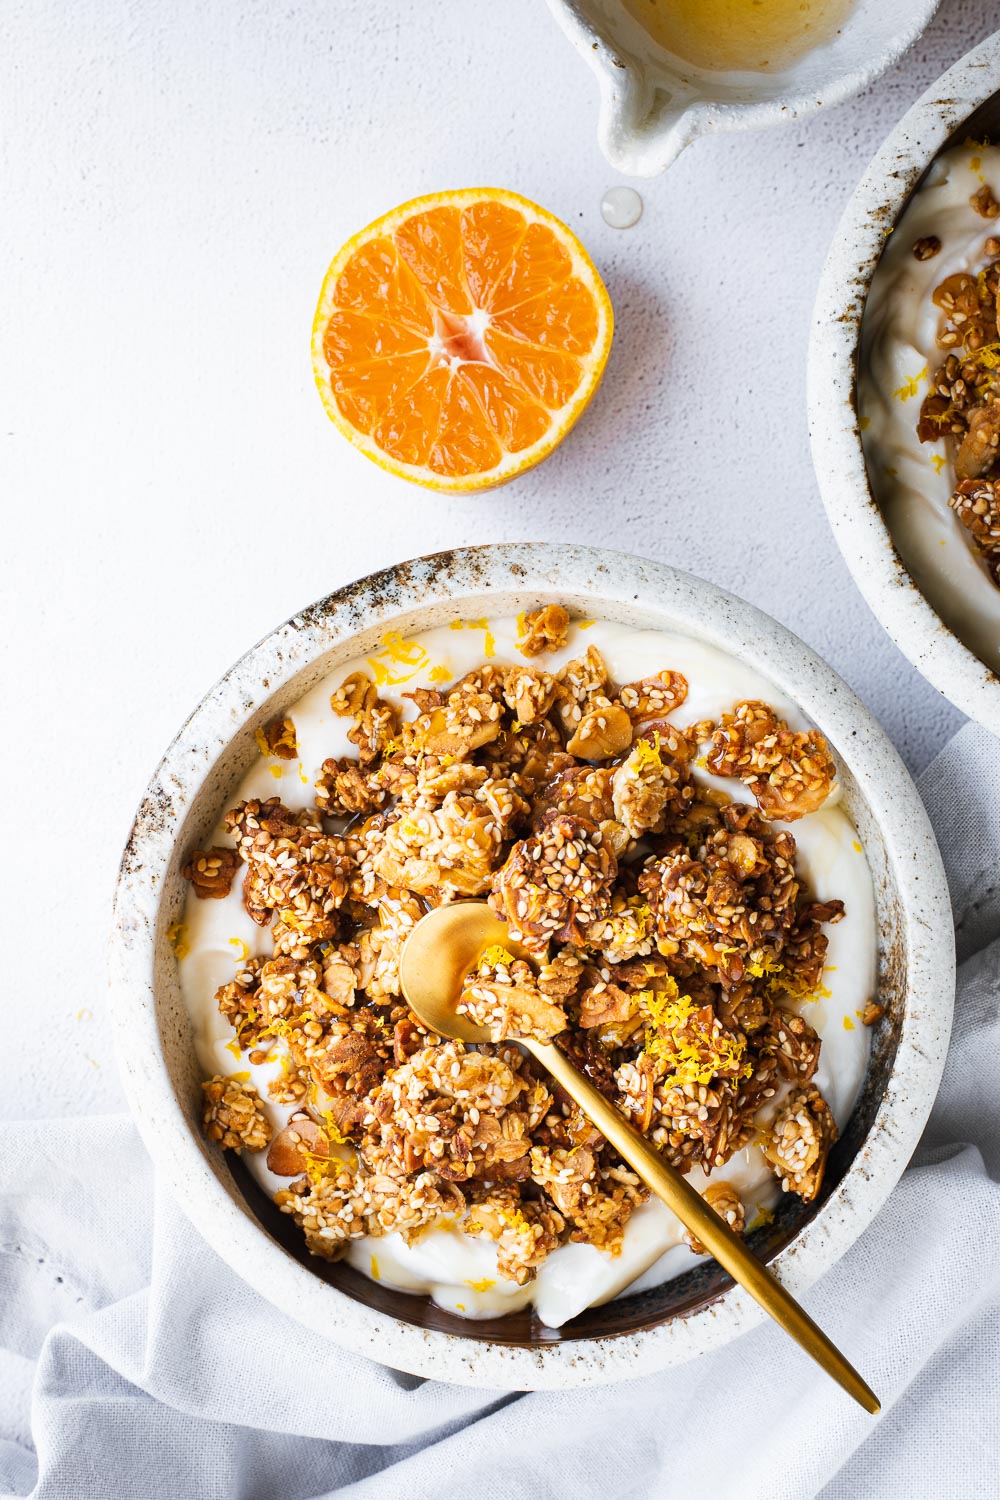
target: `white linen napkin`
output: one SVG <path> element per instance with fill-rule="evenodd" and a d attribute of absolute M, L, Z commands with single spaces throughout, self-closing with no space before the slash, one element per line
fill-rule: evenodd
<path fill-rule="evenodd" d="M 940 1095 L 915 1160 L 872 1227 L 803 1300 L 883 1399 L 883 1415 L 873 1421 L 843 1395 L 770 1323 L 716 1353 L 658 1376 L 594 1390 L 513 1395 L 418 1380 L 341 1351 L 286 1318 L 224 1267 L 159 1187 L 133 1127 L 125 1116 L 7 1125 L 0 1134 L 0 1392 L 0 1492 L 56 1500 L 302 1500 L 337 1494 L 357 1500 L 441 1500 L 468 1495 L 480 1500 L 696 1497 L 748 1500 L 973 1500 L 997 1494 L 1000 1441 L 1000 1133 L 997 1074 L 1000 1043 L 1000 760 L 995 739 L 968 725 L 921 777 L 921 790 L 942 842 L 955 909 L 961 966 L 954 1038 Z"/>

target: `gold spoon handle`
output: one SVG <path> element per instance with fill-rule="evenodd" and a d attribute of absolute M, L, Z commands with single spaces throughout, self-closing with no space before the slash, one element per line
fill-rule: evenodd
<path fill-rule="evenodd" d="M 880 1412 L 880 1402 L 855 1369 L 763 1263 L 756 1258 L 742 1240 L 687 1181 L 556 1046 L 521 1039 L 521 1043 L 579 1105 L 626 1162 L 730 1274 L 799 1345 L 871 1415 Z"/>

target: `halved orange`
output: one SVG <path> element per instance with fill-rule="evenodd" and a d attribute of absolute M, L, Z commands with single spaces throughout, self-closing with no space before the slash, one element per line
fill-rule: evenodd
<path fill-rule="evenodd" d="M 471 491 L 503 483 L 545 458 L 576 422 L 600 381 L 613 336 L 613 311 L 601 278 L 577 237 L 552 214 L 515 193 L 490 187 L 438 193 L 412 200 L 381 217 L 346 243 L 326 272 L 314 324 L 312 348 L 315 377 L 329 417 L 366 456 L 400 476 L 439 490 Z"/>

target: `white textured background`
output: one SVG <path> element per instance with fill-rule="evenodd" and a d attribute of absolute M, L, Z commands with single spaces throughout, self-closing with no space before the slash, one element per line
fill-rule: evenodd
<path fill-rule="evenodd" d="M 137 4 L 122 0 L 5 0 L 0 12 L 0 488 L 4 509 L 2 806 L 5 945 L 0 1115 L 67 1113 L 121 1107 L 105 1009 L 104 949 L 115 869 L 134 809 L 160 753 L 193 704 L 248 645 L 308 601 L 374 568 L 440 547 L 497 540 L 574 540 L 635 551 L 691 569 L 763 606 L 815 646 L 875 710 L 914 770 L 923 766 L 960 720 L 894 649 L 855 591 L 826 526 L 809 460 L 804 407 L 805 348 L 815 282 L 842 205 L 883 136 L 927 84 L 997 24 L 996 0 L 945 0 L 935 24 L 902 64 L 859 99 L 781 132 L 701 140 L 662 179 L 640 184 L 646 213 L 632 231 L 608 230 L 598 212 L 602 192 L 616 180 L 595 149 L 596 84 L 538 0 L 221 0 Z M 483 183 L 509 186 L 548 206 L 579 231 L 607 281 L 618 322 L 604 386 L 566 446 L 535 472 L 483 500 L 440 499 L 392 479 L 354 453 L 325 418 L 307 358 L 311 316 L 326 263 L 348 235 L 397 202 L 432 189 Z"/>

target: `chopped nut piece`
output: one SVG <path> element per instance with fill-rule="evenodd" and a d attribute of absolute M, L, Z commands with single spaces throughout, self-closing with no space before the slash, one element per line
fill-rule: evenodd
<path fill-rule="evenodd" d="M 758 1035 L 770 1020 L 773 1008 L 773 1003 L 761 980 L 752 978 L 721 992 L 716 1002 L 716 1010 L 720 1020 L 731 1033 L 742 1032 L 753 1038 L 754 1046 L 758 1045 Z"/>
<path fill-rule="evenodd" d="M 838 1137 L 837 1128 L 830 1109 L 816 1088 L 809 1085 L 794 1091 L 782 1107 L 771 1128 L 770 1136 L 763 1146 L 764 1154 L 782 1181 L 783 1191 L 796 1193 L 807 1202 L 813 1201 L 819 1193 L 830 1148 Z"/>
<path fill-rule="evenodd" d="M 647 720 L 662 718 L 681 705 L 688 695 L 688 684 L 686 678 L 678 672 L 664 671 L 655 676 L 627 684 L 620 689 L 619 696 L 620 701 L 634 723 L 640 724 Z"/>
<path fill-rule="evenodd" d="M 201 1084 L 204 1096 L 203 1121 L 206 1134 L 223 1148 L 241 1154 L 244 1148 L 256 1152 L 267 1146 L 270 1136 L 270 1127 L 260 1106 L 258 1093 L 251 1084 L 217 1075 Z"/>
<path fill-rule="evenodd" d="M 1000 214 L 1000 204 L 994 195 L 991 187 L 987 184 L 983 184 L 970 198 L 970 203 L 974 210 L 982 217 L 988 219 L 996 219 Z"/>
<path fill-rule="evenodd" d="M 432 689 L 417 688 L 403 694 L 404 698 L 411 699 L 417 706 L 419 713 L 425 714 L 443 706 L 446 700 L 445 696 L 439 689 Z"/>
<path fill-rule="evenodd" d="M 746 1221 L 744 1206 L 733 1184 L 723 1181 L 718 1181 L 708 1184 L 702 1195 L 705 1201 L 728 1225 L 737 1234 L 743 1234 Z M 694 1254 L 703 1255 L 708 1253 L 704 1246 L 690 1230 L 685 1230 L 683 1234 L 684 1239 Z"/>
<path fill-rule="evenodd" d="M 283 1059 L 282 1072 L 268 1083 L 268 1096 L 276 1103 L 299 1106 L 303 1104 L 312 1087 L 310 1076 L 299 1070 L 288 1056 Z"/>
<path fill-rule="evenodd" d="M 912 252 L 917 261 L 925 261 L 937 255 L 941 249 L 941 239 L 935 235 L 929 235 L 920 238 L 913 244 Z"/>
<path fill-rule="evenodd" d="M 330 705 L 333 713 L 341 717 L 352 717 L 374 706 L 378 696 L 377 689 L 372 679 L 362 672 L 358 671 L 349 675 L 331 696 Z"/>
<path fill-rule="evenodd" d="M 625 709 L 598 695 L 590 699 L 567 746 L 567 752 L 586 760 L 603 760 L 618 755 L 630 745 L 632 737 L 632 723 Z"/>
<path fill-rule="evenodd" d="M 284 1128 L 275 1135 L 270 1144 L 266 1160 L 268 1169 L 277 1176 L 296 1177 L 307 1172 L 314 1159 L 325 1163 L 329 1158 L 329 1141 L 320 1128 L 308 1115 L 295 1115 Z"/>
<path fill-rule="evenodd" d="M 293 1057 L 297 1054 L 309 1060 L 312 1075 L 327 1091 L 335 1094 L 345 1092 L 362 1098 L 378 1086 L 383 1074 L 386 1059 L 371 1033 L 371 1025 L 377 1026 L 379 1019 L 359 1011 L 350 1024 L 332 1027 L 328 1033 L 317 1036 L 309 1031 L 322 1023 L 317 1021 L 304 1025 L 303 1031 L 309 1040 L 297 1045 L 294 1033 L 291 1039 Z"/>
<path fill-rule="evenodd" d="M 295 726 L 292 718 L 286 715 L 271 720 L 258 731 L 258 741 L 262 752 L 283 760 L 292 760 L 298 757 L 298 746 Z"/>
<path fill-rule="evenodd" d="M 885 1006 L 870 1000 L 866 1005 L 862 1017 L 862 1021 L 865 1026 L 870 1027 L 876 1024 L 885 1014 Z"/>
<path fill-rule="evenodd" d="M 450 757 L 440 760 L 433 756 L 422 756 L 415 767 L 413 780 L 399 783 L 393 790 L 402 807 L 439 808 L 450 793 L 467 793 L 481 795 L 481 799 L 488 800 L 493 792 L 502 795 L 509 794 L 510 789 L 504 778 L 492 778 L 487 768 L 468 761 L 451 761 Z"/>
<path fill-rule="evenodd" d="M 379 848 L 372 858 L 373 868 L 388 884 L 425 894 L 441 888 L 471 897 L 487 891 L 494 870 L 501 860 L 503 839 L 518 809 L 509 786 L 496 781 L 473 795 L 448 792 L 440 808 L 418 807 L 402 809 L 402 815 L 387 825 Z"/>
<path fill-rule="evenodd" d="M 550 962 L 541 964 L 537 978 L 538 987 L 547 998 L 564 1004 L 576 993 L 584 974 L 584 964 L 579 951 L 568 946 L 559 950 Z"/>
<path fill-rule="evenodd" d="M 379 1001 L 400 995 L 399 962 L 403 945 L 410 932 L 424 912 L 415 898 L 389 890 L 379 902 L 379 924 L 362 932 L 358 940 L 359 958 L 359 986 L 367 991 L 373 1000 Z"/>
<path fill-rule="evenodd" d="M 199 899 L 224 899 L 230 892 L 234 876 L 240 864 L 239 854 L 230 848 L 215 846 L 206 851 L 195 850 L 182 868 L 182 876 L 192 884 L 196 895 Z"/>
<path fill-rule="evenodd" d="M 588 1028 L 631 1021 L 640 1011 L 640 998 L 638 992 L 622 988 L 614 982 L 601 979 L 586 989 L 580 999 L 579 1025 Z"/>
<path fill-rule="evenodd" d="M 733 714 L 725 714 L 714 733 L 707 766 L 716 775 L 738 777 L 749 787 L 765 817 L 790 821 L 816 811 L 830 793 L 836 770 L 823 736 L 816 730 L 794 733 L 763 703 L 751 701 L 738 704 Z"/>
<path fill-rule="evenodd" d="M 597 1168 L 597 1160 L 593 1150 L 583 1146 L 570 1150 L 559 1148 L 552 1150 L 536 1146 L 531 1149 L 531 1172 L 533 1181 L 544 1188 L 560 1213 L 571 1218 L 579 1211 L 583 1197 L 592 1195 Z"/>
<path fill-rule="evenodd" d="M 362 764 L 366 766 L 388 751 L 398 730 L 398 715 L 393 707 L 379 699 L 375 683 L 364 673 L 359 671 L 349 675 L 330 697 L 331 709 L 338 717 L 352 717 L 354 723 L 347 736 L 357 746 Z"/>
<path fill-rule="evenodd" d="M 569 613 L 562 605 L 552 604 L 526 613 L 523 617 L 521 633 L 518 642 L 518 649 L 526 656 L 531 657 L 561 649 L 567 642 L 569 623 Z"/>
<path fill-rule="evenodd" d="M 498 1042 L 510 1037 L 525 1037 L 547 1042 L 565 1029 L 568 1023 L 566 1012 L 541 993 L 530 966 L 522 960 L 517 960 L 503 950 L 489 949 L 480 960 L 478 967 L 467 976 L 457 1010 L 488 1031 L 491 1041 Z"/>
<path fill-rule="evenodd" d="M 325 996 L 337 1006 L 350 1008 L 354 1005 L 360 959 L 357 949 L 345 947 L 336 950 L 332 948 L 322 953 L 322 989 Z"/>

